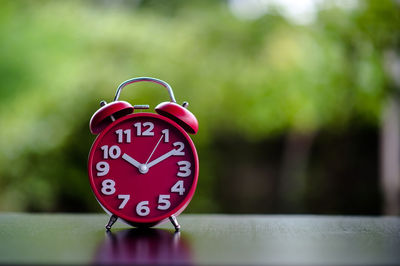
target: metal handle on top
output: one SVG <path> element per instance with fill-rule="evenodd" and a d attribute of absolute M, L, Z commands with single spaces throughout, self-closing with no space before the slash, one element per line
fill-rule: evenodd
<path fill-rule="evenodd" d="M 177 103 L 176 102 L 173 92 L 173 91 L 170 85 L 166 82 L 162 80 L 150 77 L 139 77 L 137 78 L 133 78 L 125 81 L 118 86 L 114 100 L 115 101 L 117 101 L 119 98 L 121 92 L 124 87 L 130 84 L 140 82 L 152 82 L 161 85 L 166 88 L 169 94 L 171 102 Z"/>

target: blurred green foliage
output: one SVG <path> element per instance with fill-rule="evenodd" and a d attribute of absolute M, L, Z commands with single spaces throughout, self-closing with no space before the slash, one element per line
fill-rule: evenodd
<path fill-rule="evenodd" d="M 199 152 L 201 165 L 198 191 L 190 206 L 190 211 L 205 212 L 224 211 L 218 203 L 216 185 L 219 156 L 213 146 L 217 138 L 240 135 L 246 141 L 257 142 L 291 131 L 307 134 L 323 129 L 336 131 L 347 127 L 355 120 L 366 125 L 379 127 L 382 105 L 388 92 L 390 80 L 384 70 L 383 59 L 386 49 L 399 48 L 399 5 L 394 1 L 360 1 L 357 8 L 348 10 L 332 5 L 322 6 L 314 23 L 307 25 L 295 25 L 274 11 L 253 20 L 240 19 L 233 15 L 224 1 L 172 1 L 169 5 L 159 3 L 165 1 L 121 1 L 116 3 L 104 1 L 9 1 L 0 2 L 0 210 L 59 211 L 83 211 L 99 209 L 90 190 L 86 173 L 87 155 L 94 138 L 88 131 L 88 121 L 102 99 L 111 101 L 119 83 L 132 77 L 151 76 L 165 80 L 173 87 L 178 102 L 188 101 L 190 110 L 197 116 L 200 124 L 199 134 L 193 138 Z M 124 90 L 121 98 L 135 104 L 149 104 L 153 107 L 168 98 L 166 92 L 156 86 L 144 84 Z"/>

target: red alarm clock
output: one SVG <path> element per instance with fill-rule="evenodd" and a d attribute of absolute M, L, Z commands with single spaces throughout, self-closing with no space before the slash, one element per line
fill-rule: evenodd
<path fill-rule="evenodd" d="M 109 103 L 101 102 L 102 107 L 94 113 L 90 121 L 90 129 L 93 134 L 99 134 L 93 144 L 89 154 L 88 165 L 88 170 L 90 185 L 98 202 L 111 217 L 106 227 L 108 231 L 118 218 L 131 225 L 139 227 L 148 227 L 156 225 L 169 219 L 178 231 L 180 227 L 176 218 L 188 205 L 194 194 L 197 183 L 199 171 L 199 163 L 196 149 L 188 133 L 196 134 L 198 130 L 198 122 L 194 115 L 186 108 L 188 104 L 184 102 L 182 106 L 177 104 L 171 86 L 167 83 L 158 79 L 147 77 L 140 77 L 125 81 L 118 88 L 113 102 Z M 134 112 L 139 109 L 149 109 L 148 105 L 132 105 L 127 102 L 118 100 L 122 89 L 128 84 L 145 81 L 159 84 L 167 88 L 170 98 L 170 102 L 163 102 L 155 108 L 156 113 L 140 112 Z"/>

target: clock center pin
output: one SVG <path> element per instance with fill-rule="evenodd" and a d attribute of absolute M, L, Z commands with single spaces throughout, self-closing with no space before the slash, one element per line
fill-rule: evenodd
<path fill-rule="evenodd" d="M 146 166 L 148 165 L 142 164 L 139 166 L 139 172 L 143 174 L 146 174 L 148 172 L 149 168 Z"/>

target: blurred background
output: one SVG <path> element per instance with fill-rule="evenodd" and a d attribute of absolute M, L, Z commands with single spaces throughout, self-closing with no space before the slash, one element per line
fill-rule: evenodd
<path fill-rule="evenodd" d="M 400 215 L 400 2 L 396 0 L 341 0 L 292 0 L 159 1 L 155 0 L 120 1 L 44 1 L 2 0 L 0 7 L 0 211 L 92 212 L 101 211 L 90 189 L 86 168 L 88 152 L 95 138 L 88 130 L 89 119 L 98 108 L 100 100 L 112 101 L 118 84 L 132 77 L 151 76 L 167 81 L 173 88 L 178 102 L 188 101 L 190 110 L 197 116 L 200 126 L 199 134 L 193 136 L 200 158 L 200 173 L 197 191 L 186 212 L 207 213 L 286 213 Z M 120 98 L 134 104 L 150 104 L 151 108 L 168 99 L 167 91 L 150 83 L 135 85 L 125 90 Z"/>

